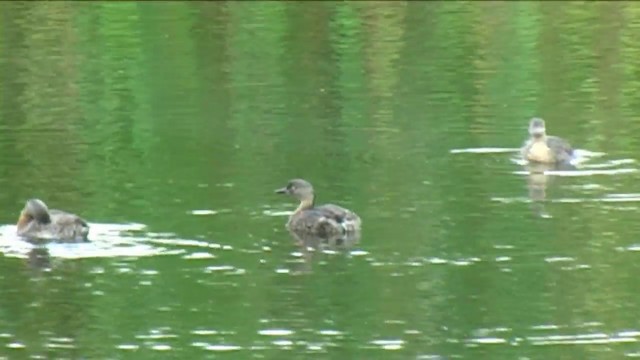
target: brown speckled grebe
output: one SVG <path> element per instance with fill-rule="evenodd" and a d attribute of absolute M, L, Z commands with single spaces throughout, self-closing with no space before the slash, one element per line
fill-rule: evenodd
<path fill-rule="evenodd" d="M 559 137 L 546 135 L 545 121 L 540 118 L 531 118 L 529 128 L 530 139 L 528 139 L 521 150 L 521 154 L 524 159 L 531 162 L 551 164 L 569 164 L 573 156 L 574 151 L 569 143 L 565 140 Z"/>
<path fill-rule="evenodd" d="M 89 227 L 86 221 L 77 215 L 54 209 L 49 209 L 44 202 L 38 199 L 31 199 L 26 202 L 25 206 L 21 213 L 17 225 L 17 234 L 26 238 L 58 240 L 64 242 L 86 242 L 89 231 Z"/>
<path fill-rule="evenodd" d="M 290 217 L 287 223 L 287 228 L 291 231 L 300 234 L 308 233 L 327 238 L 360 231 L 361 227 L 361 218 L 353 212 L 337 205 L 329 204 L 318 206 L 315 205 L 315 197 L 313 188 L 311 184 L 305 180 L 301 179 L 294 179 L 289 181 L 286 187 L 276 190 L 276 193 L 290 195 L 301 201 L 298 207 Z"/>

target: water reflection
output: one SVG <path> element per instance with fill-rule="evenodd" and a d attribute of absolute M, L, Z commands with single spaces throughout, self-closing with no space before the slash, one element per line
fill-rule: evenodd
<path fill-rule="evenodd" d="M 32 249 L 28 252 L 27 261 L 28 266 L 32 269 L 40 271 L 45 270 L 51 270 L 51 258 L 50 254 L 48 250 L 45 246 L 37 246 Z"/>
<path fill-rule="evenodd" d="M 22 349 L 35 358 L 54 350 L 58 358 L 73 358 L 77 356 L 77 347 L 83 337 L 90 329 L 90 324 L 95 323 L 94 302 L 92 296 L 93 289 L 89 284 L 95 283 L 96 274 L 89 273 L 87 265 L 76 261 L 55 259 L 51 258 L 46 249 L 40 247 L 30 250 L 28 259 L 22 260 L 12 259 L 11 265 L 5 262 L 3 272 L 11 272 L 11 277 L 2 278 L 3 291 L 0 295 L 0 302 L 5 309 L 10 309 L 12 315 L 5 318 L 8 328 L 3 331 L 2 339 L 8 349 Z"/>
<path fill-rule="evenodd" d="M 316 254 L 328 254 L 341 253 L 345 254 L 357 244 L 359 243 L 361 236 L 361 230 L 347 232 L 344 234 L 329 234 L 326 236 L 320 236 L 317 234 L 289 229 L 289 232 L 299 250 L 299 255 L 302 260 L 300 267 L 296 270 L 299 272 L 307 272 L 311 271 L 313 258 Z"/>
<path fill-rule="evenodd" d="M 90 244 L 36 246 L 17 239 L 14 225 L 0 227 L 0 309 L 0 358 L 209 358 L 231 350 L 235 357 L 291 358 L 312 357 L 369 359 L 544 358 L 585 358 L 637 356 L 638 271 L 638 164 L 638 76 L 640 7 L 634 2 L 444 2 L 318 2 L 305 7 L 291 2 L 140 2 L 136 3 L 0 2 L 0 206 L 16 210 L 25 198 L 39 196 L 104 224 L 91 224 Z M 319 180 L 317 185 L 367 220 L 361 240 L 294 238 L 281 229 L 286 219 L 261 212 L 266 208 L 289 209 L 264 189 L 293 174 Z M 553 130 L 583 147 L 607 153 L 566 170 L 533 171 L 508 159 L 522 139 L 522 120 L 534 112 L 554 120 Z M 546 222 L 530 221 L 531 203 L 554 216 Z M 0 223 L 13 223 L 15 216 L 0 212 Z M 314 269 L 304 276 L 292 276 L 298 267 Z M 580 329 L 586 321 L 600 325 Z"/>
<path fill-rule="evenodd" d="M 341 249 L 347 249 L 352 247 L 359 242 L 361 235 L 361 230 L 353 231 L 342 234 L 329 234 L 329 236 L 321 236 L 304 232 L 290 231 L 291 236 L 295 239 L 298 245 L 319 250 L 326 249 L 330 249 L 334 250 Z"/>
<path fill-rule="evenodd" d="M 571 164 L 567 163 L 550 164 L 529 162 L 524 166 L 528 174 L 527 177 L 527 185 L 529 198 L 531 201 L 533 211 L 539 216 L 543 218 L 550 218 L 551 216 L 545 209 L 544 202 L 545 204 L 547 193 L 547 187 L 553 183 L 553 177 L 548 174 L 550 171 L 557 170 L 564 170 L 566 171 L 575 170 L 575 166 Z"/>
<path fill-rule="evenodd" d="M 537 215 L 544 218 L 551 217 L 545 210 L 544 203 L 546 199 L 546 193 L 549 177 L 546 173 L 550 168 L 550 166 L 545 164 L 535 164 L 526 166 L 528 173 L 527 180 L 527 184 L 529 196 L 532 202 L 532 208 Z"/>

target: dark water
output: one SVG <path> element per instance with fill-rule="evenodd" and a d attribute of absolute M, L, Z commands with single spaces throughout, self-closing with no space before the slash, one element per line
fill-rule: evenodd
<path fill-rule="evenodd" d="M 640 246 L 638 221 L 640 137 L 640 6 L 633 3 L 490 2 L 220 3 L 150 3 L 0 2 L 0 224 L 0 345 L 0 359 L 292 358 L 373 359 L 614 359 L 640 356 Z M 363 219 L 363 238 L 350 248 L 308 253 L 295 245 L 283 226 L 296 203 L 272 192 L 295 176 L 313 181 L 320 202 L 334 202 L 356 210 Z M 26 199 L 33 197 L 83 215 L 92 223 L 91 243 L 33 248 L 16 237 L 14 223 Z M 532 172 L 513 159 L 526 134 L 529 117 L 544 116 L 550 133 L 568 138 L 585 155 L 577 170 L 544 173 Z"/>

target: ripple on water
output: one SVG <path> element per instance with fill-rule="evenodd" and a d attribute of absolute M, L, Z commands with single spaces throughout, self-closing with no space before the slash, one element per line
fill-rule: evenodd
<path fill-rule="evenodd" d="M 474 344 L 503 344 L 507 343 L 507 340 L 503 338 L 493 337 L 480 337 L 482 338 L 477 338 L 469 339 L 468 342 Z"/>
<path fill-rule="evenodd" d="M 198 210 L 194 210 L 188 211 L 188 214 L 200 216 L 213 215 L 215 215 L 223 213 L 228 213 L 232 211 L 229 209 L 222 209 L 218 210 L 208 209 L 196 209 Z"/>
<path fill-rule="evenodd" d="M 145 226 L 141 224 L 108 224 L 90 223 L 90 232 L 89 236 L 90 242 L 82 243 L 52 243 L 36 246 L 24 240 L 16 235 L 16 225 L 10 225 L 0 226 L 0 253 L 13 257 L 26 258 L 34 248 L 41 248 L 46 246 L 49 255 L 53 257 L 70 259 L 77 258 L 104 257 L 142 257 L 176 253 L 164 248 L 146 244 L 150 238 L 146 236 L 138 236 Z"/>
<path fill-rule="evenodd" d="M 511 333 L 513 329 L 505 328 L 498 328 L 494 329 L 480 329 L 476 330 L 477 336 L 467 339 L 466 344 L 473 346 L 489 345 L 512 344 L 518 344 L 524 341 L 536 346 L 571 345 L 605 344 L 620 343 L 634 343 L 639 341 L 640 331 L 629 329 L 611 333 L 597 332 L 592 332 L 581 334 L 565 334 L 531 335 L 522 338 L 518 337 L 514 338 L 497 336 L 493 333 Z M 559 331 L 566 327 L 550 324 L 543 325 L 535 325 L 530 328 L 533 332 L 548 331 Z M 596 323 L 586 323 L 577 327 L 591 329 L 602 324 Z"/>
<path fill-rule="evenodd" d="M 318 333 L 322 335 L 329 336 L 339 336 L 344 335 L 344 332 L 336 330 L 333 330 L 328 329 L 324 330 L 319 330 Z"/>
<path fill-rule="evenodd" d="M 607 161 L 600 164 L 591 164 L 585 165 L 590 159 L 604 156 L 606 153 L 599 152 L 595 152 L 584 149 L 574 149 L 574 157 L 571 162 L 574 166 L 582 166 L 591 168 L 614 167 L 627 164 L 634 163 L 634 159 L 619 159 Z M 467 153 L 476 154 L 489 154 L 512 153 L 518 153 L 520 148 L 481 147 L 483 148 L 472 148 L 454 149 L 450 150 L 450 153 L 455 154 Z M 511 161 L 519 165 L 526 165 L 527 161 L 519 156 L 510 158 Z M 621 170 L 634 172 L 638 170 L 635 169 Z M 582 176 L 587 174 L 581 174 L 579 175 L 572 175 L 575 176 Z M 619 169 L 618 172 L 613 173 L 621 173 Z M 594 172 L 589 175 L 595 174 Z"/>
<path fill-rule="evenodd" d="M 195 247 L 217 249 L 222 249 L 226 250 L 228 249 L 232 249 L 232 247 L 215 243 L 206 242 L 206 241 L 187 239 L 169 239 L 165 238 L 161 239 L 151 238 L 147 241 L 154 243 L 166 245 L 178 246 L 185 247 Z"/>
<path fill-rule="evenodd" d="M 202 348 L 209 351 L 224 352 L 241 350 L 243 348 L 242 347 L 234 345 L 222 344 L 208 344 Z"/>
<path fill-rule="evenodd" d="M 548 170 L 544 171 L 544 174 L 549 175 L 565 177 L 579 177 L 584 176 L 607 175 L 619 175 L 624 174 L 635 173 L 640 170 L 633 168 L 619 168 L 617 169 L 612 169 L 590 170 L 586 169 L 566 170 Z M 520 175 L 528 175 L 531 173 L 528 171 L 519 170 L 512 173 Z"/>
<path fill-rule="evenodd" d="M 378 346 L 385 350 L 398 350 L 403 348 L 405 341 L 400 339 L 382 339 L 378 340 L 375 340 L 371 341 L 371 344 Z"/>
<path fill-rule="evenodd" d="M 630 251 L 635 252 L 640 251 L 640 244 L 634 244 L 624 248 L 619 248 L 620 251 Z"/>
<path fill-rule="evenodd" d="M 564 198 L 546 199 L 545 202 L 550 203 L 565 203 L 563 204 L 572 203 L 623 203 L 640 202 L 640 194 L 610 194 L 597 198 Z M 525 197 L 515 197 L 509 198 L 497 197 L 493 197 L 489 200 L 505 204 L 518 203 L 531 203 L 532 199 Z"/>
<path fill-rule="evenodd" d="M 150 348 L 157 351 L 167 351 L 172 350 L 172 347 L 170 345 L 162 344 L 155 344 L 150 347 Z"/>
<path fill-rule="evenodd" d="M 216 257 L 215 255 L 207 252 L 197 252 L 189 254 L 183 256 L 183 259 L 187 260 L 200 259 L 212 259 Z"/>
<path fill-rule="evenodd" d="M 224 271 L 224 272 L 236 270 L 236 268 L 230 265 L 219 265 L 217 266 L 208 266 L 203 270 L 207 273 L 217 272 L 220 271 Z"/>
<path fill-rule="evenodd" d="M 474 153 L 478 154 L 493 153 L 508 153 L 517 152 L 521 149 L 517 148 L 498 148 L 484 147 L 482 148 L 475 148 L 453 149 L 449 152 L 453 154 L 464 153 Z"/>
<path fill-rule="evenodd" d="M 153 339 L 162 339 L 177 338 L 178 336 L 174 334 L 166 334 L 159 332 L 161 331 L 154 330 L 148 334 L 136 335 L 135 337 L 138 339 L 146 339 L 144 340 Z"/>
<path fill-rule="evenodd" d="M 350 255 L 355 257 L 360 256 L 364 256 L 369 255 L 369 252 L 362 250 L 353 250 L 349 252 Z"/>
<path fill-rule="evenodd" d="M 258 334 L 266 336 L 285 336 L 292 335 L 294 332 L 292 330 L 284 329 L 263 329 L 265 330 L 260 330 L 259 329 Z"/>
<path fill-rule="evenodd" d="M 542 325 L 535 325 L 531 327 L 531 329 L 536 330 L 556 330 L 560 328 L 558 325 L 552 324 L 544 324 Z"/>
<path fill-rule="evenodd" d="M 554 256 L 550 256 L 543 259 L 548 263 L 567 262 L 571 262 L 576 261 L 576 259 L 571 257 Z"/>
<path fill-rule="evenodd" d="M 198 329 L 200 330 L 195 330 L 191 331 L 192 334 L 197 335 L 207 336 L 212 335 L 216 335 L 220 333 L 216 330 L 204 329 Z"/>
<path fill-rule="evenodd" d="M 290 347 L 292 344 L 293 346 L 293 341 L 289 340 L 275 340 L 271 343 L 277 346 L 284 347 Z"/>
<path fill-rule="evenodd" d="M 626 343 L 638 342 L 637 335 L 629 336 L 620 333 L 616 334 L 596 333 L 590 334 L 559 335 L 539 336 L 533 336 L 527 337 L 527 340 L 534 345 L 564 345 L 571 344 L 576 345 L 599 344 Z"/>
<path fill-rule="evenodd" d="M 294 212 L 290 210 L 275 210 L 269 209 L 263 211 L 263 215 L 270 216 L 278 217 L 281 216 L 290 216 Z"/>
<path fill-rule="evenodd" d="M 134 344 L 121 344 L 116 346 L 116 348 L 120 350 L 135 350 L 139 349 L 139 346 Z"/>

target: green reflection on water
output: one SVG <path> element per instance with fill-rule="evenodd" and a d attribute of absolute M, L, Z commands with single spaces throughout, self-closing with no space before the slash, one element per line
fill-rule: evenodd
<path fill-rule="evenodd" d="M 634 3 L 434 2 L 203 3 L 199 2 L 138 3 L 0 2 L 0 201 L 3 224 L 13 223 L 26 198 L 39 196 L 52 205 L 82 214 L 95 223 L 146 223 L 149 244 L 176 251 L 171 255 L 142 258 L 49 259 L 54 270 L 41 272 L 26 259 L 1 258 L 0 354 L 7 357 L 154 358 L 163 353 L 178 358 L 215 357 L 215 345 L 238 346 L 229 356 L 304 357 L 317 352 L 329 358 L 420 358 L 428 355 L 501 358 L 517 356 L 555 358 L 619 357 L 634 351 L 633 343 L 542 345 L 539 338 L 637 330 L 636 272 L 634 246 L 635 203 L 604 203 L 598 200 L 612 194 L 636 194 L 637 175 L 541 178 L 550 219 L 539 218 L 527 199 L 527 179 L 506 154 L 449 153 L 458 148 L 515 148 L 521 144 L 529 116 L 545 116 L 550 132 L 569 138 L 577 147 L 607 154 L 593 162 L 635 158 L 640 146 L 634 133 L 638 126 L 638 35 L 640 7 Z M 296 207 L 272 192 L 294 176 L 312 180 L 320 202 L 338 203 L 358 211 L 364 221 L 364 236 L 357 248 L 362 255 L 314 254 L 305 263 L 283 227 L 287 216 L 271 216 Z M 553 200 L 578 198 L 590 201 L 561 203 Z M 194 210 L 213 210 L 207 215 L 194 215 Z"/>

